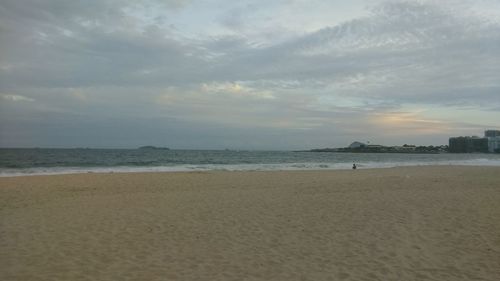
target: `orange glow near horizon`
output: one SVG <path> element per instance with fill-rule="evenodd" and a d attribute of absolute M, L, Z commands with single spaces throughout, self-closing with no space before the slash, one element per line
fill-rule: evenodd
<path fill-rule="evenodd" d="M 389 129 L 397 130 L 396 134 L 437 134 L 452 130 L 449 123 L 440 120 L 428 119 L 420 115 L 419 112 L 393 112 L 387 113 L 377 114 L 371 121 L 375 126 L 380 127 L 386 130 Z"/>

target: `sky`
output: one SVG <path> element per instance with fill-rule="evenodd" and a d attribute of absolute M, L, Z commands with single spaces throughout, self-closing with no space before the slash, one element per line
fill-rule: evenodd
<path fill-rule="evenodd" d="M 446 145 L 450 136 L 483 134 L 485 129 L 500 129 L 500 0 L 389 1 L 379 0 L 323 1 L 315 0 L 237 1 L 215 0 L 74 0 L 1 0 L 0 5 L 0 147 L 59 147 L 132 148 L 144 145 L 165 146 L 180 149 L 226 149 L 287 150 L 346 146 L 355 141 L 386 145 L 416 144 L 421 145 Z"/>

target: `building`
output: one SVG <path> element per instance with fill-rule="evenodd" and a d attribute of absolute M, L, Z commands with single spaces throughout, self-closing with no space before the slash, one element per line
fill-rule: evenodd
<path fill-rule="evenodd" d="M 349 146 L 349 148 L 362 148 L 366 147 L 366 144 L 356 141 L 352 143 Z"/>
<path fill-rule="evenodd" d="M 492 153 L 500 153 L 500 137 L 489 137 L 488 140 L 488 151 Z"/>
<path fill-rule="evenodd" d="M 489 138 L 492 137 L 500 137 L 500 130 L 486 130 L 485 133 L 485 137 Z"/>
<path fill-rule="evenodd" d="M 489 139 L 488 140 L 488 151 L 492 153 L 500 153 L 500 131 L 498 130 L 489 130 L 485 131 L 485 138 Z"/>
<path fill-rule="evenodd" d="M 403 152 L 412 152 L 416 150 L 416 146 L 414 145 L 408 145 L 406 144 L 402 146 L 398 146 L 394 147 L 395 150 Z"/>
<path fill-rule="evenodd" d="M 449 152 L 456 153 L 462 153 L 485 152 L 489 152 L 489 142 L 488 138 L 480 138 L 476 136 L 471 137 L 469 136 L 464 137 L 462 136 L 460 137 L 453 137 L 449 139 Z"/>

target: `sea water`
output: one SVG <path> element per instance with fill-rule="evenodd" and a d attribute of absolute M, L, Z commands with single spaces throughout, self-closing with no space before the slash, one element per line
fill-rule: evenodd
<path fill-rule="evenodd" d="M 406 166 L 437 165 L 471 165 L 500 166 L 500 154 L 453 154 L 449 153 L 435 154 L 374 153 L 348 153 L 314 152 L 272 151 L 197 150 L 165 150 L 123 149 L 0 149 L 0 176 L 38 175 L 43 174 L 57 174 L 98 172 L 149 172 L 182 171 L 210 171 L 214 170 L 235 171 L 305 170 L 351 169 L 353 162 L 361 169 Z"/>

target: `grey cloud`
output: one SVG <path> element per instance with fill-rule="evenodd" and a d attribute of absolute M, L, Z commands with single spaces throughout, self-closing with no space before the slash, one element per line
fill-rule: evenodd
<path fill-rule="evenodd" d="M 33 137 L 50 140 L 50 133 L 58 132 L 57 122 L 63 122 L 74 136 L 61 136 L 71 143 L 80 136 L 77 130 L 90 131 L 93 124 L 103 124 L 99 130 L 111 143 L 118 140 L 112 137 L 128 130 L 119 125 L 113 134 L 104 133 L 112 124 L 127 123 L 133 128 L 146 128 L 140 133 L 146 135 L 157 126 L 180 136 L 185 140 L 196 135 L 197 130 L 216 139 L 218 134 L 232 140 L 224 144 L 228 146 L 247 130 L 258 130 L 264 143 L 280 143 L 272 132 L 295 139 L 297 143 L 306 144 L 308 136 L 316 138 L 318 146 L 327 144 L 332 135 L 337 135 L 339 144 L 367 133 L 375 135 L 380 128 L 368 123 L 379 114 L 390 114 L 406 103 L 441 106 L 466 106 L 496 111 L 500 106 L 498 95 L 500 88 L 500 23 L 481 19 L 432 2 L 388 2 L 375 7 L 369 16 L 322 29 L 287 40 L 263 45 L 244 35 L 183 37 L 166 25 L 142 19 L 125 8 L 137 5 L 135 1 L 96 1 L 78 1 L 3 1 L 0 5 L 0 92 L 37 101 L 20 105 L 1 105 L 2 132 L 9 132 L 9 140 L 3 139 L 3 143 L 13 143 L 25 127 L 37 132 Z M 215 85 L 240 84 L 247 90 L 239 93 L 219 89 L 215 92 L 203 92 L 202 85 L 211 83 Z M 166 2 L 165 9 L 175 9 L 188 1 L 146 1 L 151 8 Z M 140 142 L 131 135 L 126 135 L 130 140 L 125 146 Z M 20 106 L 33 115 L 19 114 Z M 29 121 L 36 119 L 46 120 L 40 124 Z M 238 22 L 244 14 L 229 20 Z M 169 134 L 154 135 L 160 140 Z M 253 147 L 263 147 L 255 140 Z M 449 127 L 460 125 L 450 122 Z"/>
<path fill-rule="evenodd" d="M 166 65 L 182 66 L 187 65 L 185 53 L 193 49 L 180 42 L 167 38 L 169 30 L 148 26 L 138 30 L 139 20 L 134 20 L 122 10 L 125 5 L 130 5 L 136 1 L 113 1 L 57 1 L 53 2 L 33 1 L 20 3 L 19 1 L 5 1 L 0 4 L 1 22 L 4 31 L 0 36 L 2 50 L 1 54 L 2 76 L 0 81 L 3 87 L 22 85 L 46 87 L 76 86 L 120 83 L 141 78 L 141 70 L 152 72 L 164 69 Z M 178 4 L 182 1 L 161 1 L 159 5 Z M 96 26 L 86 27 L 84 22 L 95 22 Z M 152 4 L 157 1 L 147 1 L 145 5 Z M 167 66 L 165 76 L 169 75 Z"/>
<path fill-rule="evenodd" d="M 327 28 L 284 44 L 262 49 L 248 48 L 243 53 L 240 48 L 226 55 L 214 73 L 219 76 L 239 80 L 259 80 L 266 79 L 299 81 L 307 90 L 307 80 L 320 80 L 326 85 L 335 84 L 344 79 L 361 75 L 379 79 L 382 82 L 373 84 L 369 81 L 349 90 L 336 90 L 342 95 L 367 96 L 403 102 L 439 103 L 450 100 L 450 96 L 458 98 L 461 102 L 478 103 L 491 102 L 489 97 L 483 101 L 482 95 L 471 92 L 468 98 L 464 91 L 484 88 L 495 89 L 499 84 L 495 77 L 499 70 L 498 63 L 500 41 L 499 24 L 486 24 L 473 18 L 458 18 L 444 9 L 430 5 L 406 3 L 391 3 L 381 7 L 369 18 L 350 22 L 334 28 Z M 239 69 L 234 73 L 226 73 L 230 69 Z"/>
<path fill-rule="evenodd" d="M 7 85 L 16 78 L 34 79 L 33 83 L 61 81 L 61 86 L 71 86 L 130 83 L 148 84 L 195 83 L 206 81 L 281 79 L 301 80 L 314 79 L 331 80 L 360 73 L 386 72 L 403 67 L 410 69 L 416 64 L 425 65 L 432 69 L 436 61 L 442 63 L 440 75 L 460 63 L 464 65 L 493 65 L 499 51 L 496 47 L 500 37 L 498 26 L 488 26 L 466 19 L 458 19 L 435 6 L 405 2 L 384 4 L 369 18 L 352 21 L 336 27 L 329 28 L 274 46 L 263 48 L 256 48 L 244 38 L 230 37 L 195 42 L 176 40 L 164 29 L 154 29 L 150 32 L 138 33 L 122 30 L 109 33 L 98 30 L 80 31 L 73 38 L 62 35 L 57 31 L 50 35 L 55 43 L 40 46 L 38 52 L 28 57 L 29 62 L 36 62 L 36 65 L 25 65 L 26 74 L 13 70 L 5 74 L 3 84 Z M 459 57 L 451 64 L 443 58 Z M 22 53 L 10 57 L 18 58 L 28 52 L 29 48 Z M 38 77 L 37 73 L 44 75 L 55 74 L 51 77 Z M 6 48 L 15 52 L 17 48 Z M 25 81 L 15 81 L 18 85 Z"/>

